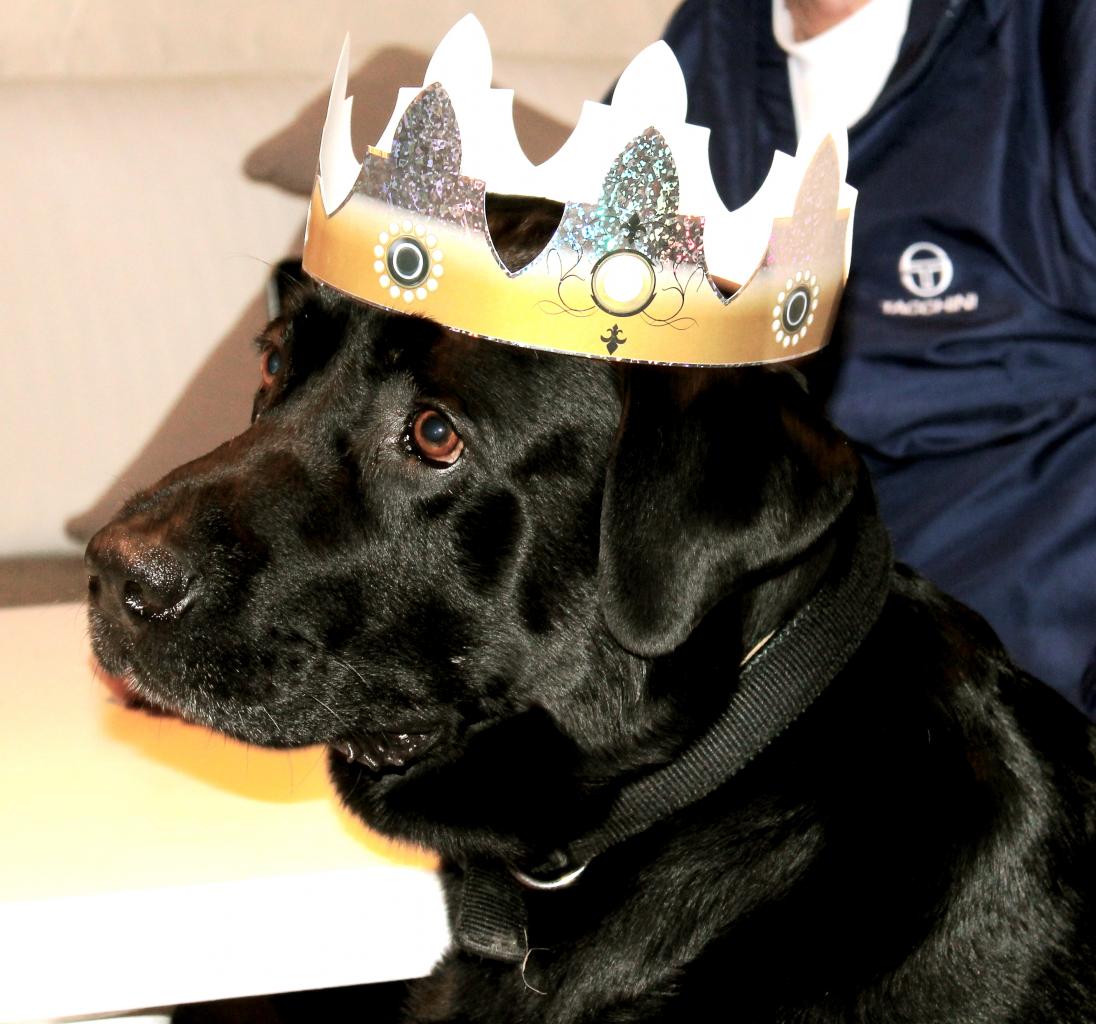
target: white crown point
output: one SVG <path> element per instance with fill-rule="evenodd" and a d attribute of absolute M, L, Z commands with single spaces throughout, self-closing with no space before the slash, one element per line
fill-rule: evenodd
<path fill-rule="evenodd" d="M 515 131 L 513 116 L 513 90 L 488 88 L 480 93 L 478 103 L 463 102 L 469 94 L 463 93 L 455 107 L 462 134 L 462 173 L 486 182 L 489 190 L 510 194 L 538 194 L 534 176 L 534 166 L 522 150 Z"/>
<path fill-rule="evenodd" d="M 800 132 L 795 158 L 810 163 L 823 145 L 829 143 L 833 145 L 837 156 L 839 175 L 843 181 L 847 172 L 848 154 L 848 136 L 844 127 L 818 121 L 807 122 Z"/>
<path fill-rule="evenodd" d="M 745 204 L 729 211 L 720 203 L 710 208 L 705 216 L 704 243 L 708 268 L 715 277 L 741 285 L 752 276 L 763 257 L 771 237 L 774 216 L 792 213 L 801 173 L 795 159 L 780 151 L 775 151 L 768 172 L 757 192 Z"/>
<path fill-rule="evenodd" d="M 721 208 L 708 164 L 708 129 L 686 123 L 687 91 L 684 76 L 671 48 L 661 40 L 645 48 L 628 65 L 616 83 L 610 105 L 590 101 L 584 102 L 575 130 L 559 150 L 535 171 L 541 194 L 561 201 L 578 196 L 597 197 L 605 174 L 624 148 L 651 126 L 662 134 L 673 152 L 680 183 L 680 213 L 698 215 Z"/>
<path fill-rule="evenodd" d="M 350 38 L 348 33 L 342 47 L 329 98 L 328 111 L 321 139 L 319 159 L 321 197 L 325 211 L 329 216 L 339 207 L 352 188 L 360 170 L 360 165 L 354 155 L 351 133 L 351 118 L 353 99 L 347 96 L 349 49 Z"/>
<path fill-rule="evenodd" d="M 611 106 L 616 110 L 654 125 L 685 122 L 687 109 L 687 92 L 685 79 L 674 53 L 666 43 L 661 40 L 650 45 L 636 55 L 621 74 L 615 87 Z"/>
<path fill-rule="evenodd" d="M 449 31 L 438 45 L 431 58 L 423 81 L 424 87 L 438 81 L 451 92 L 455 89 L 486 90 L 490 88 L 493 71 L 493 61 L 489 41 L 483 26 L 473 14 L 469 13 L 459 20 Z"/>
<path fill-rule="evenodd" d="M 802 160 L 804 168 L 802 174 L 824 147 L 830 145 L 836 158 L 837 204 L 839 209 L 847 210 L 848 214 L 844 268 L 844 273 L 848 274 L 851 264 L 853 229 L 858 190 L 846 182 L 849 155 L 848 150 L 848 134 L 844 127 L 807 125 L 801 135 L 796 157 L 797 162 Z"/>
<path fill-rule="evenodd" d="M 468 14 L 453 26 L 437 46 L 428 64 L 421 87 L 438 84 L 444 89 L 454 110 L 461 133 L 462 173 L 470 177 L 497 180 L 501 191 L 519 191 L 528 184 L 531 165 L 520 148 L 513 126 L 513 90 L 492 89 L 493 61 L 489 41 L 482 25 L 474 15 Z M 391 150 L 395 133 L 408 107 L 422 91 L 418 88 L 401 88 L 390 121 L 375 147 L 386 152 Z"/>

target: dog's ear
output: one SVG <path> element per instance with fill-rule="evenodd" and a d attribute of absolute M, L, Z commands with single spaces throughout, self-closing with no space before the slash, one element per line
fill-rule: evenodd
<path fill-rule="evenodd" d="M 860 466 L 847 441 L 815 410 L 796 373 L 758 368 L 714 371 L 633 366 L 625 370 L 622 422 L 607 474 L 601 521 L 600 601 L 608 627 L 624 648 L 647 658 L 674 650 L 716 603 L 779 572 L 821 536 L 852 497 Z"/>

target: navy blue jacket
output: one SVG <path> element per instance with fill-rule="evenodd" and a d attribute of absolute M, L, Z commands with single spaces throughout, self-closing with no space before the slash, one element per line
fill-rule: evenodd
<path fill-rule="evenodd" d="M 851 276 L 830 351 L 810 371 L 829 390 L 831 416 L 857 441 L 872 470 L 899 556 L 986 616 L 1021 664 L 1080 704 L 1087 666 L 1090 701 L 1096 701 L 1096 10 L 1096 0 L 913 0 L 910 23 L 896 67 L 876 104 L 850 131 L 849 182 L 859 189 Z M 689 0 L 675 15 L 665 34 L 689 81 L 689 120 L 712 128 L 712 169 L 727 206 L 745 203 L 760 184 L 774 149 L 795 152 L 795 131 L 785 57 L 771 36 L 771 0 Z"/>

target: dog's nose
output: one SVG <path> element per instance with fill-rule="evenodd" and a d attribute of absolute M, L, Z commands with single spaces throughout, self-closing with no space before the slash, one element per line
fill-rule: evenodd
<path fill-rule="evenodd" d="M 176 554 L 162 544 L 146 538 L 123 523 L 115 523 L 103 528 L 90 540 L 85 553 L 85 561 L 89 574 L 89 600 L 106 614 L 123 624 L 138 625 L 150 622 L 166 622 L 177 618 L 187 607 L 191 593 L 190 579 Z"/>

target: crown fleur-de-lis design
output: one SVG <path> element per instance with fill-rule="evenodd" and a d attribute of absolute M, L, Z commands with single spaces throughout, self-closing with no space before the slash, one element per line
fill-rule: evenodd
<path fill-rule="evenodd" d="M 601 335 L 600 340 L 606 344 L 607 351 L 610 355 L 614 354 L 617 349 L 628 340 L 621 332 L 619 325 L 613 324 L 606 335 Z"/>

